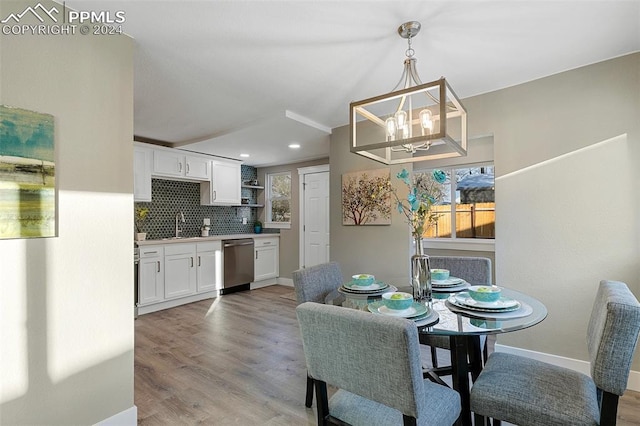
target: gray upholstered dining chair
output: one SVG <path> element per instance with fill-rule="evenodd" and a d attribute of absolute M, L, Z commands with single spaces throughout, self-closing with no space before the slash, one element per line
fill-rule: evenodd
<path fill-rule="evenodd" d="M 484 369 L 475 382 L 471 391 L 471 408 L 476 414 L 476 425 L 483 424 L 483 416 L 524 426 L 531 425 L 616 425 L 618 399 L 626 389 L 632 360 L 640 331 L 640 304 L 623 282 L 602 280 L 599 285 L 587 330 L 587 345 L 591 369 L 591 377 L 575 371 L 520 356 L 502 353 L 492 353 Z"/>
<path fill-rule="evenodd" d="M 308 371 L 314 379 L 316 389 L 318 424 L 323 425 L 332 423 L 356 425 L 452 425 L 461 413 L 460 397 L 456 391 L 423 378 L 417 328 L 413 321 L 330 305 L 303 303 L 296 308 Z M 339 388 L 329 401 L 327 395 L 327 384 Z"/>
<path fill-rule="evenodd" d="M 429 256 L 430 266 L 431 269 L 448 269 L 451 276 L 463 279 L 473 285 L 492 285 L 492 267 L 490 258 L 478 257 L 444 256 Z M 420 334 L 420 343 L 431 346 L 431 356 L 432 366 L 436 368 L 438 367 L 436 348 L 450 350 L 450 340 L 448 336 L 437 336 Z M 486 353 L 486 339 L 483 335 L 480 343 L 481 347 L 485 347 L 485 355 Z M 441 368 L 440 375 L 444 375 L 442 370 Z"/>
<path fill-rule="evenodd" d="M 328 294 L 342 285 L 343 279 L 340 267 L 337 262 L 329 262 L 294 271 L 292 275 L 297 303 L 300 304 L 306 302 L 324 303 L 325 298 Z M 307 382 L 305 403 L 306 407 L 312 407 L 314 383 L 312 378 L 307 377 Z"/>

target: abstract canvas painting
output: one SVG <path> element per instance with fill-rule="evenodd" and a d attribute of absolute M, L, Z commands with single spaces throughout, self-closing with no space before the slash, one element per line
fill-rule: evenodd
<path fill-rule="evenodd" d="M 390 169 L 380 169 L 346 173 L 342 175 L 342 205 L 343 225 L 391 225 Z"/>
<path fill-rule="evenodd" d="M 56 235 L 56 205 L 54 147 L 54 116 L 7 106 L 0 106 L 0 239 L 17 238 L 51 237 Z"/>

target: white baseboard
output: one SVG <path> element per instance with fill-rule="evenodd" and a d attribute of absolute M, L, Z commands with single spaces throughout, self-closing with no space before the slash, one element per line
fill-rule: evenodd
<path fill-rule="evenodd" d="M 97 423 L 95 426 L 133 426 L 137 425 L 137 407 L 134 405 L 128 409 L 114 415 L 108 418 Z"/>
<path fill-rule="evenodd" d="M 278 278 L 271 278 L 273 279 L 268 279 L 256 282 L 254 282 L 250 283 L 250 290 L 252 290 L 273 285 L 278 283 Z"/>
<path fill-rule="evenodd" d="M 285 278 L 279 277 L 278 280 L 278 284 L 280 285 L 292 287 L 294 286 L 293 281 L 293 280 L 289 278 Z"/>
<path fill-rule="evenodd" d="M 207 292 L 195 294 L 190 296 L 167 300 L 162 302 L 146 305 L 138 306 L 138 315 L 141 315 L 158 311 L 178 306 L 185 304 L 207 299 L 218 297 L 219 293 L 217 290 Z"/>
<path fill-rule="evenodd" d="M 508 353 L 542 361 L 547 363 L 577 371 L 590 376 L 590 363 L 586 361 L 578 360 L 551 354 L 533 351 L 504 345 L 496 344 L 495 347 L 495 352 L 501 352 Z M 627 385 L 627 389 L 634 391 L 640 391 L 640 372 L 632 370 L 631 369 Z"/>

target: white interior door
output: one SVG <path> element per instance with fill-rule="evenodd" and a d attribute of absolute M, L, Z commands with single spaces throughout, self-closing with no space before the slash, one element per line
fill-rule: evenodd
<path fill-rule="evenodd" d="M 304 242 L 302 246 L 303 251 L 301 267 L 307 267 L 327 262 L 329 261 L 329 251 L 330 245 L 329 232 L 329 171 L 309 173 L 303 175 L 303 204 L 304 208 L 303 217 L 304 220 L 302 233 Z"/>

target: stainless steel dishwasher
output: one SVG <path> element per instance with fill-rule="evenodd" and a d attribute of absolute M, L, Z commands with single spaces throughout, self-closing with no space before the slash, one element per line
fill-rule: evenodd
<path fill-rule="evenodd" d="M 231 289 L 240 290 L 240 286 L 246 285 L 248 289 L 248 284 L 254 280 L 254 243 L 253 239 L 237 239 L 233 240 L 223 240 L 224 274 L 223 293 L 227 292 Z"/>

